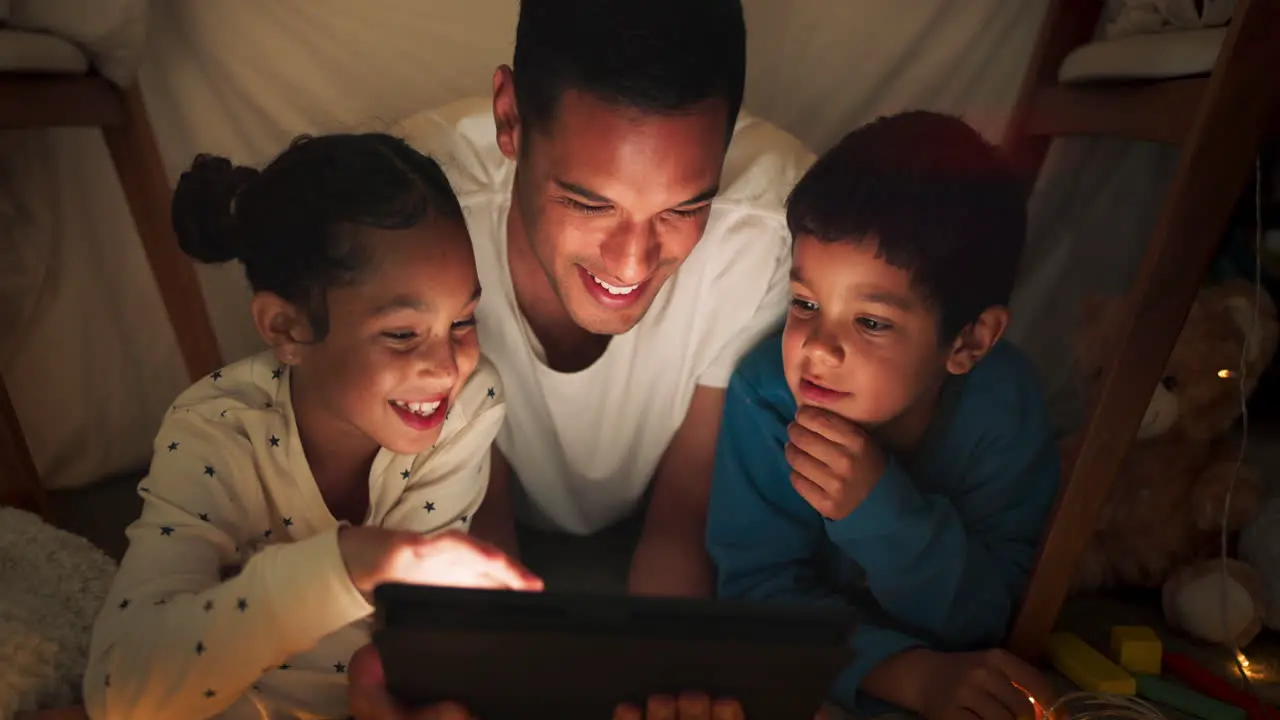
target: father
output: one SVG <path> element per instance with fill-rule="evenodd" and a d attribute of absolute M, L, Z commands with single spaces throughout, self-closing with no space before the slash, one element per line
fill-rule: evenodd
<path fill-rule="evenodd" d="M 740 0 L 523 0 L 520 9 L 513 64 L 494 73 L 492 99 L 466 101 L 408 118 L 391 130 L 441 162 L 466 213 L 484 293 L 477 314 L 482 349 L 502 372 L 509 418 L 498 438 L 488 495 L 472 531 L 516 555 L 515 518 L 536 528 L 585 537 L 605 529 L 648 505 L 626 583 L 633 594 L 707 595 L 714 585 L 704 545 L 705 515 L 725 386 L 740 357 L 783 319 L 789 291 L 790 242 L 784 218 L 784 199 L 813 157 L 796 139 L 761 121 L 740 115 L 746 61 L 744 16 Z M 555 586 L 554 571 L 526 562 Z"/>

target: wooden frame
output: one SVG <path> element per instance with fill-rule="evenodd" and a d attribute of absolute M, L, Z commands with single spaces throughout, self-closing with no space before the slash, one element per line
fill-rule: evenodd
<path fill-rule="evenodd" d="M 171 189 L 138 86 L 123 89 L 96 75 L 83 76 L 0 74 L 0 129 L 55 127 L 97 127 L 101 128 L 146 256 L 176 337 L 189 375 L 193 380 L 215 370 L 222 362 L 193 263 L 179 249 L 170 222 Z M 45 513 L 44 492 L 17 417 L 0 380 L 0 482 L 0 504 L 12 505 Z"/>
<path fill-rule="evenodd" d="M 1273 0 L 1240 0 L 1220 54 L 1209 78 L 1158 82 L 1124 87 L 1057 87 L 1056 72 L 1068 51 L 1089 40 L 1101 9 L 1099 0 L 1056 0 L 1048 10 L 1004 146 L 1030 176 L 1038 171 L 1054 134 L 1117 135 L 1180 145 L 1180 159 L 1140 267 L 1129 292 L 1119 342 L 1107 368 L 1099 396 L 1080 435 L 1075 458 L 1065 458 L 1063 487 L 1019 612 L 1006 642 L 1011 651 L 1030 659 L 1039 658 L 1065 598 L 1079 560 L 1121 464 L 1239 196 L 1251 176 L 1261 141 L 1274 129 L 1280 86 L 1273 69 L 1280 66 L 1280 3 Z"/>

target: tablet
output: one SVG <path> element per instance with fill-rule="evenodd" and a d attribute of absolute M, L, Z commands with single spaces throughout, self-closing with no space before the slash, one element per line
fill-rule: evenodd
<path fill-rule="evenodd" d="M 699 690 L 716 697 L 737 697 L 748 719 L 808 720 L 821 707 L 838 672 L 852 659 L 847 640 L 855 622 L 851 608 L 709 600 L 475 590 L 383 584 L 374 592 L 378 623 L 374 636 L 392 696 L 410 708 L 446 699 L 460 702 L 482 720 L 552 717 L 561 720 L 608 720 L 619 701 L 642 702 L 651 694 Z"/>

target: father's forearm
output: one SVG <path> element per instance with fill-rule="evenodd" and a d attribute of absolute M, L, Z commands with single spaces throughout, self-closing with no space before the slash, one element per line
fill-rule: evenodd
<path fill-rule="evenodd" d="M 629 574 L 628 586 L 629 594 L 698 597 L 707 597 L 713 593 L 713 570 L 701 533 L 692 529 L 676 529 L 646 524 L 633 556 Z"/>

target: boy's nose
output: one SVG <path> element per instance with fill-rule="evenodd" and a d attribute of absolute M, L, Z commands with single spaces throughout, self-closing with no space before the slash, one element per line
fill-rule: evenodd
<path fill-rule="evenodd" d="M 447 338 L 440 338 L 424 344 L 420 359 L 419 374 L 429 379 L 435 384 L 439 384 L 441 392 L 453 387 L 459 374 L 453 343 Z"/>
<path fill-rule="evenodd" d="M 810 334 L 805 343 L 805 351 L 810 358 L 824 365 L 831 366 L 837 366 L 843 363 L 845 355 L 843 347 L 836 336 L 832 333 L 824 332 L 820 327 Z"/>

